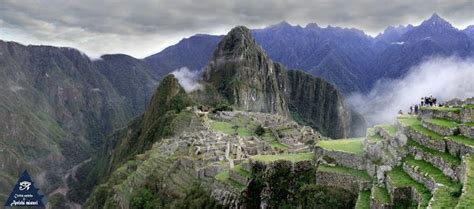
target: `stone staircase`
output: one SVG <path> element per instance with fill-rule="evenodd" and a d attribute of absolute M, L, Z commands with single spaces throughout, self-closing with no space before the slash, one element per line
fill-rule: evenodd
<path fill-rule="evenodd" d="M 474 155 L 470 155 L 474 152 L 474 106 L 471 98 L 471 103 L 456 107 L 422 107 L 418 116 L 408 115 L 399 116 L 396 125 L 380 125 L 368 129 L 364 142 L 364 152 L 363 157 L 367 160 L 365 168 L 368 174 L 376 180 L 370 190 L 360 190 L 356 208 L 474 208 Z M 325 146 L 316 145 L 315 154 L 322 163 L 334 163 L 339 166 L 354 167 L 349 165 L 345 165 L 347 160 L 354 160 L 342 152 L 330 149 L 339 142 L 335 142 Z M 331 162 L 323 159 L 331 157 Z"/>
<path fill-rule="evenodd" d="M 464 112 L 472 112 L 471 107 L 466 105 L 461 107 L 425 107 L 421 108 L 419 116 L 400 116 L 398 120 L 398 127 L 407 137 L 407 143 L 406 147 L 407 153 L 406 157 L 402 160 L 402 165 L 395 170 L 387 173 L 386 188 L 390 188 L 394 183 L 390 175 L 398 174 L 398 176 L 404 176 L 406 182 L 410 180 L 418 183 L 416 187 L 411 185 L 411 200 L 417 200 L 419 208 L 470 208 L 465 206 L 468 201 L 471 207 L 474 202 L 469 188 L 466 184 L 471 181 L 467 174 L 470 170 L 468 164 L 465 159 L 471 159 L 470 154 L 474 152 L 474 140 L 469 133 L 473 127 L 471 123 L 473 115 Z M 403 198 L 392 195 L 392 201 Z M 466 130 L 462 132 L 467 134 L 461 134 L 461 126 Z M 430 194 L 429 203 L 425 200 Z M 466 187 L 461 192 L 462 184 Z M 464 206 L 456 206 L 463 202 Z M 421 190 L 416 193 L 413 193 L 414 190 Z M 396 194 L 395 191 L 389 193 Z M 403 172 L 408 175 L 402 175 Z"/>

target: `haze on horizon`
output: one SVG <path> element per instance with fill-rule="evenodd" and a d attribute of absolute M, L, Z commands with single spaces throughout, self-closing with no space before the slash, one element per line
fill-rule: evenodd
<path fill-rule="evenodd" d="M 236 25 L 245 25 L 251 28 L 262 28 L 285 20 L 291 24 L 304 26 L 310 23 L 316 23 L 323 28 L 328 25 L 357 28 L 372 36 L 382 32 L 386 27 L 411 24 L 416 25 L 427 19 L 435 12 L 459 29 L 463 29 L 470 25 L 474 25 L 473 11 L 474 5 L 471 0 L 456 0 L 444 2 L 436 1 L 406 0 L 388 3 L 384 1 L 370 0 L 356 0 L 349 4 L 344 0 L 328 1 L 321 0 L 313 1 L 307 0 L 303 1 L 289 0 L 275 2 L 271 0 L 255 1 L 227 1 L 205 0 L 198 3 L 191 1 L 153 0 L 129 1 L 99 1 L 88 0 L 82 1 L 36 0 L 19 1 L 15 0 L 0 0 L 0 40 L 19 42 L 23 44 L 36 44 L 75 47 L 94 58 L 104 54 L 121 53 L 140 58 L 156 53 L 186 37 L 199 33 L 210 34 L 224 34 Z"/>

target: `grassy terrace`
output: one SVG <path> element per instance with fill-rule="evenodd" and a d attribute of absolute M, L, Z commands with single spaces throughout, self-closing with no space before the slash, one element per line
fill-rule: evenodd
<path fill-rule="evenodd" d="M 474 146 L 474 140 L 468 138 L 462 135 L 451 136 L 447 136 L 445 137 L 437 133 L 425 128 L 421 125 L 421 121 L 416 118 L 417 117 L 411 116 L 400 116 L 398 119 L 401 123 L 406 125 L 412 128 L 416 131 L 430 137 L 430 138 L 438 140 L 445 140 L 445 139 L 454 141 L 455 142 L 460 144 L 464 144 Z"/>
<path fill-rule="evenodd" d="M 359 155 L 361 155 L 364 153 L 363 144 L 363 138 L 354 138 L 350 139 L 329 140 L 327 140 L 320 141 L 315 145 L 317 146 L 327 150 L 339 151 L 344 152 L 351 153 Z"/>
<path fill-rule="evenodd" d="M 474 109 L 474 104 L 466 104 L 468 105 L 464 105 L 463 107 L 469 109 Z"/>
<path fill-rule="evenodd" d="M 458 126 L 458 122 L 457 124 L 456 122 L 444 119 L 427 119 L 426 122 L 428 122 L 438 126 L 441 126 L 449 128 L 454 128 Z"/>
<path fill-rule="evenodd" d="M 322 164 L 318 166 L 318 171 L 325 172 L 335 173 L 349 175 L 355 176 L 362 180 L 371 181 L 371 177 L 368 175 L 366 171 L 362 170 L 358 170 L 341 166 L 331 166 Z"/>
<path fill-rule="evenodd" d="M 419 109 L 435 110 L 440 111 L 445 111 L 459 113 L 461 109 L 462 108 L 452 107 L 444 107 L 446 106 L 440 107 L 428 107 L 424 106 Z"/>
<path fill-rule="evenodd" d="M 421 125 L 421 121 L 416 118 L 417 117 L 411 116 L 400 116 L 398 119 L 400 123 L 404 124 L 404 125 L 408 126 L 417 132 L 421 133 L 433 139 L 439 140 L 443 140 L 443 136 L 442 136 L 438 134 L 437 133 L 425 128 Z"/>
<path fill-rule="evenodd" d="M 376 132 L 374 128 L 368 128 L 367 131 L 367 137 L 369 141 L 374 142 L 380 141 L 384 139 L 378 134 Z"/>
<path fill-rule="evenodd" d="M 263 140 L 269 144 L 270 144 L 271 147 L 276 148 L 283 150 L 285 150 L 289 148 L 289 146 L 280 142 L 274 137 L 273 133 L 269 130 L 265 130 L 265 132 L 261 137 Z"/>
<path fill-rule="evenodd" d="M 433 208 L 453 208 L 457 203 L 458 197 L 455 196 L 455 194 L 460 192 L 461 188 L 461 184 L 453 181 L 448 177 L 443 174 L 441 170 L 435 167 L 429 163 L 421 160 L 415 160 L 412 156 L 408 156 L 405 161 L 408 165 L 417 166 L 419 172 L 430 177 L 434 179 L 436 183 L 444 185 L 444 186 L 438 188 L 433 195 L 435 201 L 432 204 Z"/>
<path fill-rule="evenodd" d="M 439 187 L 433 194 L 432 209 L 442 209 L 453 208 L 457 205 L 458 201 L 458 197 L 454 197 L 450 188 L 446 187 Z"/>
<path fill-rule="evenodd" d="M 215 130 L 229 135 L 237 133 L 240 136 L 253 136 L 255 135 L 255 131 L 257 127 L 257 124 L 246 118 L 241 116 L 236 116 L 230 121 L 222 121 L 210 120 L 210 126 Z"/>
<path fill-rule="evenodd" d="M 376 127 L 381 127 L 381 128 L 386 130 L 392 137 L 396 135 L 397 131 L 397 127 L 394 125 L 386 124 L 388 125 L 380 125 Z"/>
<path fill-rule="evenodd" d="M 440 151 L 429 148 L 422 145 L 413 140 L 409 139 L 407 143 L 408 146 L 416 147 L 427 153 L 429 153 L 435 156 L 439 156 L 445 160 L 447 162 L 449 162 L 455 165 L 460 165 L 461 163 L 461 159 L 458 158 L 451 155 L 451 154 L 444 152 L 440 152 Z"/>
<path fill-rule="evenodd" d="M 372 195 L 377 202 L 384 203 L 389 203 L 390 201 L 390 197 L 388 192 L 386 188 L 384 187 L 382 187 L 375 185 L 372 188 Z"/>
<path fill-rule="evenodd" d="M 435 167 L 431 164 L 427 162 L 422 160 L 418 160 L 414 159 L 414 157 L 410 155 L 408 155 L 405 160 L 405 161 L 408 165 L 417 166 L 420 172 L 428 175 L 433 178 L 436 182 L 444 185 L 453 189 L 453 190 L 460 189 L 461 185 L 457 182 L 453 182 L 449 177 L 445 176 L 441 170 Z"/>
<path fill-rule="evenodd" d="M 234 166 L 233 170 L 238 173 L 240 173 L 238 174 L 247 178 L 251 178 L 251 176 L 252 176 L 250 171 L 247 170 L 242 167 L 242 164 L 241 164 Z"/>
<path fill-rule="evenodd" d="M 467 157 L 465 157 L 466 169 L 466 176 L 464 180 L 463 191 L 463 193 L 460 198 L 458 204 L 456 208 L 462 209 L 472 207 L 474 204 L 474 155 Z"/>
<path fill-rule="evenodd" d="M 454 136 L 447 136 L 446 138 L 447 140 L 451 140 L 458 143 L 463 144 L 474 146 L 474 140 L 462 135 L 458 135 Z"/>
<path fill-rule="evenodd" d="M 364 190 L 366 191 L 360 191 L 358 197 L 355 207 L 355 209 L 366 209 L 370 208 L 370 191 Z"/>
<path fill-rule="evenodd" d="M 243 185 L 240 183 L 230 178 L 229 172 L 227 171 L 223 171 L 215 176 L 215 179 L 222 182 L 232 186 L 233 187 L 239 190 L 241 190 L 245 189 L 245 185 Z"/>
<path fill-rule="evenodd" d="M 258 161 L 267 162 L 271 162 L 281 160 L 285 160 L 295 162 L 310 160 L 313 160 L 313 153 L 311 152 L 306 152 L 304 153 L 294 153 L 288 154 L 268 155 L 256 155 L 251 157 L 251 159 Z"/>
<path fill-rule="evenodd" d="M 405 173 L 401 167 L 397 167 L 386 173 L 388 177 L 389 176 L 392 181 L 393 185 L 394 186 L 398 188 L 407 187 L 412 187 L 416 189 L 422 196 L 422 200 L 419 204 L 418 202 L 420 208 L 426 208 L 428 205 L 432 195 L 431 194 L 429 190 L 422 184 L 418 182 L 413 179 L 406 173 Z"/>

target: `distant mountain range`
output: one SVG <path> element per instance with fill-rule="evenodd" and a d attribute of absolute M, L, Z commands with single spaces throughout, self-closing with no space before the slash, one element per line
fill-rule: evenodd
<path fill-rule="evenodd" d="M 375 37 L 370 37 L 360 30 L 351 28 L 329 27 L 323 28 L 313 23 L 309 24 L 304 27 L 291 25 L 284 22 L 261 29 L 251 30 L 257 41 L 273 60 L 281 63 L 292 69 L 299 69 L 324 79 L 334 84 L 345 94 L 356 92 L 368 92 L 374 83 L 381 78 L 398 78 L 406 74 L 409 69 L 427 57 L 436 55 L 445 56 L 456 55 L 462 57 L 474 55 L 474 25 L 462 30 L 455 29 L 451 24 L 435 13 L 431 17 L 418 26 L 411 25 L 394 27 L 390 26 L 382 33 Z M 213 50 L 223 36 L 204 35 L 200 34 L 182 40 L 178 43 L 165 49 L 161 52 L 145 58 L 148 63 L 161 71 L 170 72 L 180 67 L 186 66 L 192 70 L 201 70 L 210 58 Z"/>
<path fill-rule="evenodd" d="M 104 137 L 123 127 L 133 118 L 142 114 L 160 80 L 167 74 L 183 66 L 195 71 L 203 69 L 211 59 L 213 52 L 224 36 L 195 35 L 144 59 L 138 59 L 122 54 L 105 55 L 94 61 L 77 50 L 63 47 L 21 45 L 17 43 L 0 41 L 0 111 L 0 133 L 0 200 L 6 197 L 8 191 L 3 189 L 14 185 L 17 175 L 27 168 L 32 175 L 41 177 L 39 186 L 46 195 L 54 191 L 61 182 L 64 173 L 73 166 L 89 158 L 104 142 Z M 435 13 L 431 18 L 416 26 L 390 27 L 375 38 L 366 35 L 360 30 L 335 27 L 322 28 L 315 24 L 310 24 L 304 27 L 290 25 L 284 22 L 266 28 L 251 31 L 252 35 L 271 60 L 281 63 L 291 69 L 299 69 L 333 83 L 344 94 L 355 92 L 368 92 L 379 78 L 398 78 L 426 57 L 434 55 L 457 55 L 463 57 L 474 55 L 474 26 L 459 31 Z M 309 123 L 317 117 L 322 121 L 311 125 L 332 136 L 337 137 L 337 131 L 329 129 L 337 126 L 327 123 L 337 111 L 327 111 L 342 98 L 338 93 L 333 98 L 337 98 L 320 112 L 306 103 L 318 103 L 320 98 L 295 93 L 289 96 L 298 97 L 297 103 L 290 104 L 289 109 L 305 117 L 299 118 Z M 326 92 L 340 92 L 321 79 L 309 79 L 309 75 L 289 70 L 288 83 L 292 89 L 314 88 L 319 90 L 330 89 Z M 299 84 L 300 80 L 309 80 L 305 85 Z"/>

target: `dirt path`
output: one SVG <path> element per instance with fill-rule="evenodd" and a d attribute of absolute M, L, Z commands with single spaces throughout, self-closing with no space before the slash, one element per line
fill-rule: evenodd
<path fill-rule="evenodd" d="M 73 180 L 77 182 L 78 180 L 76 175 L 78 168 L 92 160 L 90 158 L 76 165 L 67 171 L 65 175 L 63 176 L 62 181 L 62 185 L 48 195 L 49 196 L 51 196 L 58 193 L 63 195 L 67 201 L 66 204 L 70 209 L 82 209 L 82 205 L 71 201 L 66 196 L 70 189 L 68 185 L 67 180 L 70 176 L 74 179 Z M 49 204 L 47 208 L 51 208 L 49 206 Z"/>

